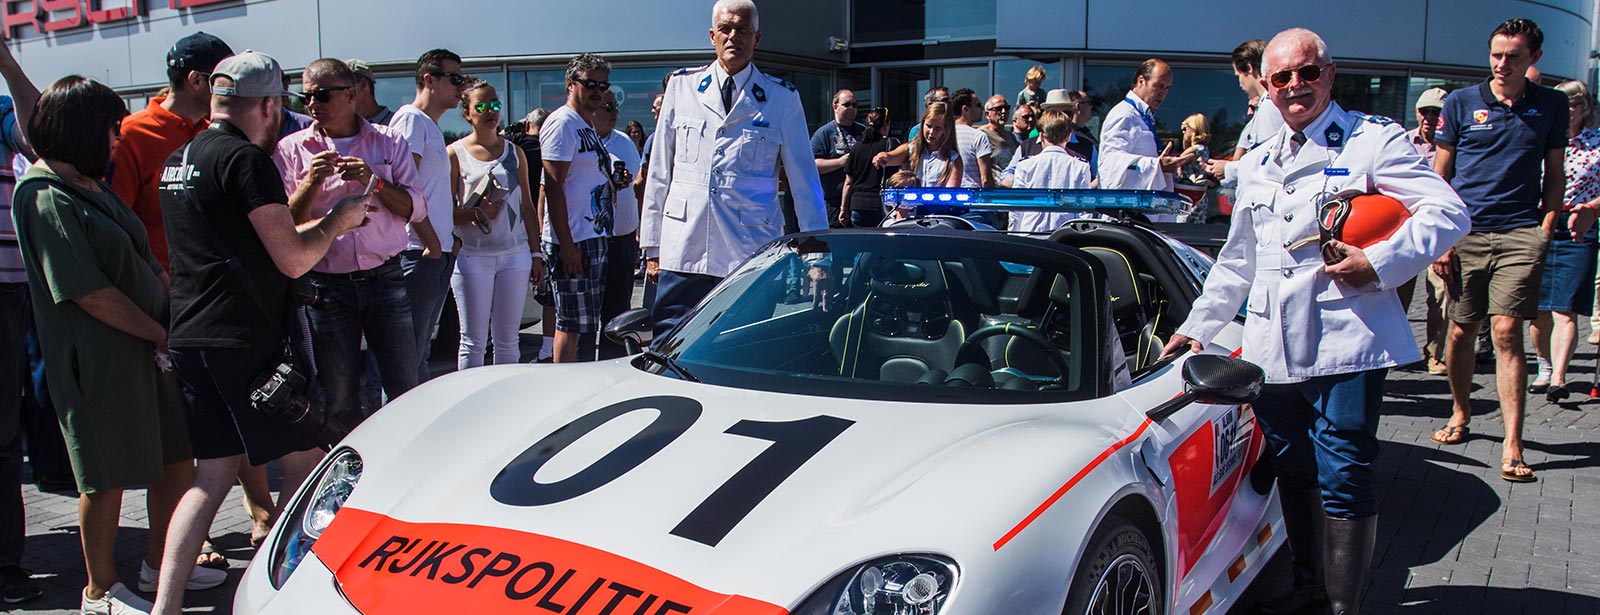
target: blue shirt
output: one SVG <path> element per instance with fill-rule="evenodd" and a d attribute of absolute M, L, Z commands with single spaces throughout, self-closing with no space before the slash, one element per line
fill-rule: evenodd
<path fill-rule="evenodd" d="M 16 178 L 13 173 L 12 159 L 21 149 L 20 144 L 22 128 L 18 124 L 13 102 L 9 96 L 0 95 L 0 283 L 27 283 L 27 277 L 18 243 L 15 238 L 12 213 L 12 196 L 16 183 Z"/>
<path fill-rule="evenodd" d="M 1537 226 L 1542 222 L 1542 183 L 1545 155 L 1549 150 L 1566 148 L 1569 113 L 1566 96 L 1554 89 L 1530 83 L 1522 97 L 1509 107 L 1497 100 L 1486 81 L 1477 86 L 1458 89 L 1447 97 L 1441 113 L 1441 124 L 1435 135 L 1435 143 L 1453 147 L 1455 173 L 1450 183 L 1471 211 L 1472 232 L 1509 230 Z"/>

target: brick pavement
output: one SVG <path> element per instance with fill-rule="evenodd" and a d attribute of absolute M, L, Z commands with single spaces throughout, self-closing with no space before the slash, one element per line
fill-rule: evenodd
<path fill-rule="evenodd" d="M 1366 613 L 1381 614 L 1600 615 L 1600 436 L 1600 402 L 1585 398 L 1595 360 L 1594 347 L 1580 342 L 1574 404 L 1546 404 L 1541 396 L 1529 400 L 1526 460 L 1539 472 L 1540 482 L 1514 485 L 1499 479 L 1500 420 L 1494 401 L 1492 367 L 1481 364 L 1476 379 L 1474 433 L 1465 445 L 1444 447 L 1428 439 L 1449 413 L 1449 390 L 1443 378 L 1412 368 L 1392 372 L 1380 434 L 1386 444 L 1377 469 L 1381 502 L 1377 553 Z M 69 496 L 40 492 L 30 483 L 24 487 L 28 518 L 27 566 L 34 570 L 48 589 L 45 598 L 17 609 L 16 613 L 64 614 L 74 611 L 84 579 L 76 529 L 76 501 Z M 235 581 L 251 555 L 247 545 L 249 526 L 237 488 L 223 507 L 212 533 L 221 551 L 231 559 Z M 145 539 L 143 493 L 128 491 L 116 559 L 125 578 L 135 578 Z M 190 593 L 188 612 L 230 613 L 233 582 L 218 589 Z M 1275 566 L 1258 581 L 1250 597 L 1270 595 L 1287 580 L 1286 559 L 1280 554 Z M 1420 302 L 1416 301 L 1413 323 L 1420 326 Z"/>

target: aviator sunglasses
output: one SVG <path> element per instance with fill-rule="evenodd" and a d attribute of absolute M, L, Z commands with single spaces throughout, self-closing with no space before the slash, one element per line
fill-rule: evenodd
<path fill-rule="evenodd" d="M 353 86 L 336 86 L 332 87 L 320 88 L 316 90 L 303 92 L 298 95 L 302 102 L 308 104 L 313 101 L 320 103 L 328 103 L 333 93 L 350 89 Z"/>
<path fill-rule="evenodd" d="M 1317 82 L 1321 77 L 1324 69 L 1330 65 L 1308 64 L 1297 68 L 1273 72 L 1269 76 L 1268 81 L 1273 87 L 1280 88 L 1287 87 L 1290 83 L 1293 75 L 1297 74 L 1302 82 L 1307 84 Z"/>
<path fill-rule="evenodd" d="M 473 104 L 474 111 L 481 114 L 490 111 L 497 112 L 501 111 L 503 107 L 501 101 L 497 100 L 492 100 L 490 101 L 481 101 Z"/>

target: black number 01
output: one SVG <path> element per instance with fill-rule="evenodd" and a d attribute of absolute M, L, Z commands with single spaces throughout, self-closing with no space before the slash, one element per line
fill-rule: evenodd
<path fill-rule="evenodd" d="M 702 404 L 692 399 L 675 396 L 653 396 L 615 403 L 578 418 L 527 448 L 497 475 L 489 487 L 493 499 L 512 506 L 539 506 L 561 502 L 586 494 L 619 478 L 664 449 L 690 428 L 701 414 Z M 854 422 L 849 420 L 825 415 L 795 421 L 777 422 L 741 420 L 724 433 L 769 441 L 773 443 L 690 512 L 670 533 L 714 547 L 745 517 L 778 486 Z M 638 410 L 654 408 L 661 413 L 651 424 L 589 466 L 567 478 L 547 484 L 532 478 L 550 459 L 587 434 L 617 418 Z"/>

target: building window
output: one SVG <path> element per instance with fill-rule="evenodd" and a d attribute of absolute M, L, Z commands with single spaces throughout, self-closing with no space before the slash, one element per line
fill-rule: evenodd
<path fill-rule="evenodd" d="M 1418 124 L 1415 112 L 1415 102 L 1425 90 L 1435 87 L 1440 87 L 1450 92 L 1466 87 L 1475 87 L 1482 80 L 1468 80 L 1457 78 L 1411 77 L 1408 82 L 1405 100 L 1406 104 L 1401 114 L 1392 118 L 1398 121 L 1403 122 L 1407 129 L 1415 129 Z"/>
<path fill-rule="evenodd" d="M 1408 78 L 1400 75 L 1375 75 L 1341 71 L 1336 74 L 1332 99 L 1346 110 L 1387 117 L 1403 122 L 1409 117 L 1408 125 L 1414 125 L 1414 97 L 1408 94 Z"/>
<path fill-rule="evenodd" d="M 853 42 L 863 43 L 903 41 L 989 39 L 996 36 L 996 0 L 875 0 L 853 2 Z"/>
<path fill-rule="evenodd" d="M 1043 67 L 1046 76 L 1040 88 L 1046 90 L 1061 88 L 1062 76 L 1061 63 L 1056 61 L 1043 62 L 1025 59 L 1001 59 L 994 63 L 992 92 L 1006 97 L 1014 106 L 1018 100 L 1018 94 L 1026 86 L 1025 77 L 1028 70 L 1036 66 Z"/>

